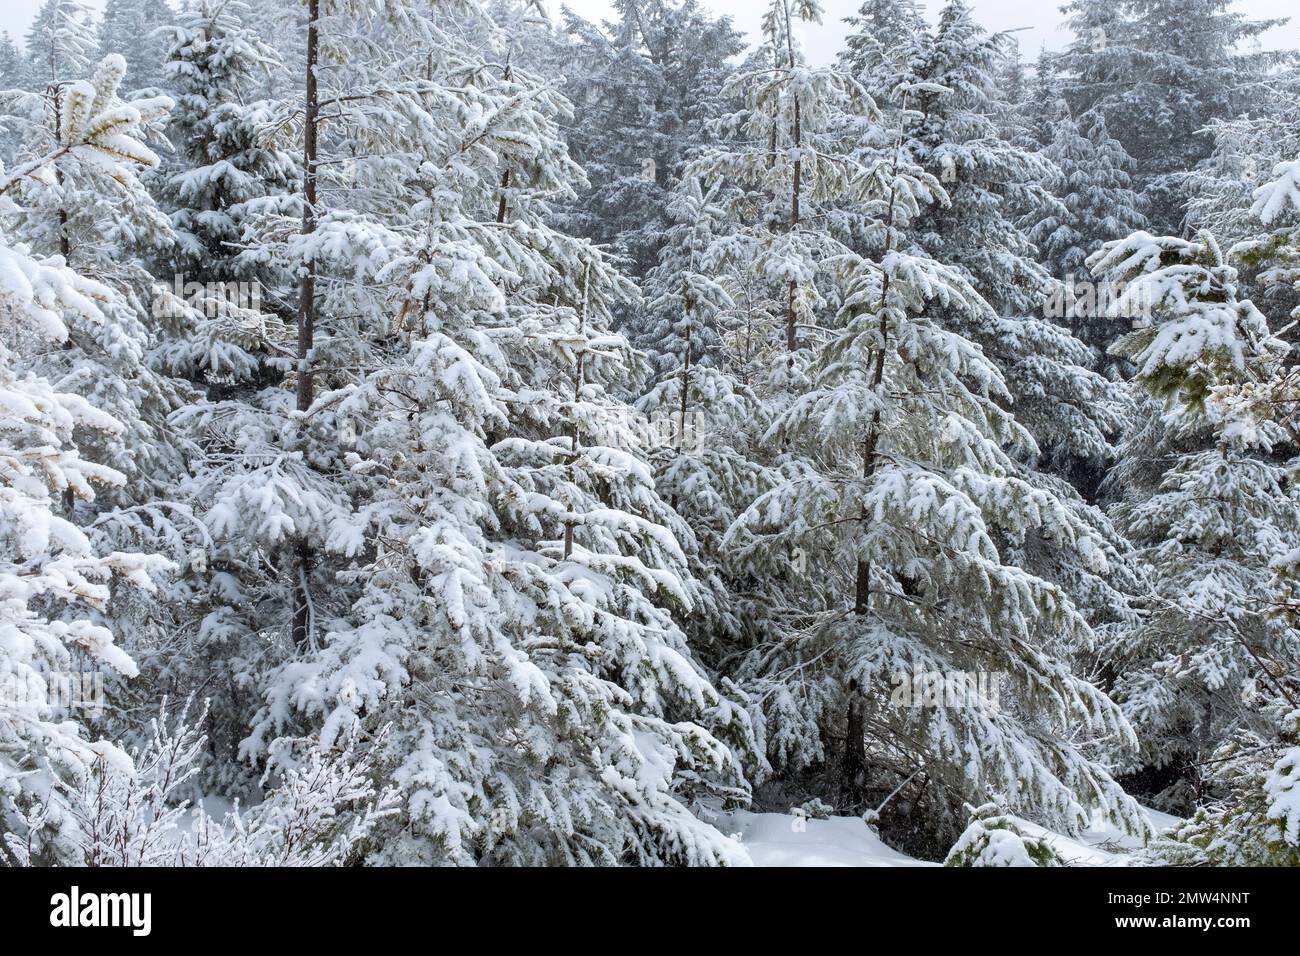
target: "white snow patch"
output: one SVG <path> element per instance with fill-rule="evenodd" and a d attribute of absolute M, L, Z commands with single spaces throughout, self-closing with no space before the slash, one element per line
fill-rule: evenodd
<path fill-rule="evenodd" d="M 716 825 L 725 832 L 739 835 L 755 866 L 804 867 L 866 867 L 931 866 L 936 864 L 916 860 L 888 847 L 858 817 L 834 817 L 824 820 L 798 818 L 791 814 L 736 811 L 720 819 Z"/>
<path fill-rule="evenodd" d="M 1130 835 L 1111 825 L 1098 829 L 1087 829 L 1076 838 L 1057 833 L 1032 823 L 1022 822 L 1022 828 L 1026 834 L 1046 839 L 1062 859 L 1070 866 L 1129 866 L 1129 857 L 1143 846 L 1140 838 Z M 1144 807 L 1154 829 L 1158 835 L 1183 822 L 1180 818 Z"/>
<path fill-rule="evenodd" d="M 722 816 L 713 824 L 725 833 L 738 835 L 755 866 L 800 867 L 891 867 L 936 866 L 940 864 L 915 859 L 889 847 L 858 817 L 840 816 L 827 819 L 800 819 L 792 814 L 738 811 Z M 1046 838 L 1061 858 L 1072 866 L 1127 866 L 1132 853 L 1141 848 L 1141 840 L 1112 827 L 1085 831 L 1077 838 L 1063 835 L 1034 824 L 1024 823 L 1025 834 Z M 1182 821 L 1177 817 L 1144 807 L 1156 832 L 1161 834 Z"/>

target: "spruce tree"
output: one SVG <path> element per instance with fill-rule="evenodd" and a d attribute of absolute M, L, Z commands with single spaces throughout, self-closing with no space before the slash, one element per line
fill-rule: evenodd
<path fill-rule="evenodd" d="M 274 529 L 282 548 L 300 539 L 292 580 L 302 601 L 264 684 L 265 701 L 244 750 L 251 760 L 275 759 L 271 742 L 282 734 L 319 736 L 325 747 L 353 728 L 365 737 L 392 726 L 376 747 L 377 766 L 400 790 L 403 812 L 382 830 L 370 860 L 391 863 L 744 863 L 744 849 L 696 817 L 691 809 L 747 798 L 738 757 L 750 735 L 744 712 L 718 693 L 695 659 L 679 622 L 698 600 L 682 544 L 690 532 L 655 490 L 653 472 L 628 439 L 626 401 L 645 382 L 639 359 L 610 327 L 615 302 L 636 292 L 599 250 L 548 225 L 550 197 L 567 196 L 583 180 L 558 134 L 567 101 L 513 61 L 481 58 L 480 49 L 504 55 L 511 43 L 473 4 L 397 4 L 382 14 L 322 2 L 309 27 L 319 59 L 314 97 L 343 111 L 315 128 L 309 100 L 305 169 L 312 208 L 284 249 L 302 269 L 297 407 L 287 425 L 297 453 L 292 480 L 306 492 Z M 383 53 L 363 63 L 341 54 L 359 42 Z M 334 162 L 363 144 L 348 169 Z"/>
<path fill-rule="evenodd" d="M 1099 302 L 1091 284 L 1076 289 L 1077 283 L 1090 283 L 1086 260 L 1106 242 L 1118 239 L 1145 225 L 1129 172 L 1133 164 L 1118 141 L 1108 135 L 1103 117 L 1097 112 L 1086 113 L 1077 124 L 1070 116 L 1066 104 L 1059 100 L 1054 137 L 1042 153 L 1057 169 L 1046 182 L 1054 202 L 1035 211 L 1024 219 L 1028 237 L 1035 245 L 1042 262 L 1064 285 L 1050 301 L 1059 307 L 1057 316 L 1079 339 L 1096 350 L 1098 362 L 1116 336 L 1115 322 L 1105 314 L 1107 302 Z"/>
<path fill-rule="evenodd" d="M 1248 373 L 1267 374 L 1286 351 L 1254 304 L 1237 296 L 1237 274 L 1207 231 L 1191 241 L 1139 233 L 1109 244 L 1090 261 L 1095 272 L 1128 283 L 1114 311 L 1141 302 L 1152 318 L 1119 340 L 1113 351 L 1135 363 L 1135 382 L 1155 399 L 1172 405 L 1172 413 L 1161 418 L 1153 408 L 1125 446 L 1125 459 L 1113 477 L 1121 492 L 1112 513 L 1135 542 L 1151 584 L 1137 626 L 1117 631 L 1106 658 L 1117 676 L 1113 691 L 1142 735 L 1144 747 L 1137 766 L 1148 774 L 1157 804 L 1186 812 L 1209 796 L 1204 771 L 1219 745 L 1238 731 L 1263 728 L 1266 722 L 1242 696 L 1243 685 L 1261 678 L 1261 661 L 1291 658 L 1297 636 L 1284 624 L 1263 614 L 1274 585 L 1270 561 L 1300 544 L 1300 525 L 1285 469 L 1266 454 L 1285 436 L 1269 423 L 1245 433 L 1211 401 L 1216 391 Z"/>
<path fill-rule="evenodd" d="M 54 180 L 53 165 L 71 159 L 94 166 L 119 183 L 133 183 L 135 170 L 158 162 L 143 141 L 147 126 L 165 114 L 165 105 L 155 102 L 120 103 L 114 95 L 122 70 L 110 57 L 89 80 L 74 80 L 64 88 L 65 104 L 56 141 L 0 177 L 0 306 L 8 328 L 0 349 L 0 505 L 0 587 L 5 595 L 0 612 L 5 639 L 0 666 L 5 685 L 0 721 L 0 857 L 9 862 L 71 863 L 82 836 L 68 800 L 98 765 L 131 766 L 127 754 L 106 739 L 91 739 L 86 726 L 103 700 L 96 700 L 105 673 L 134 678 L 138 668 L 101 617 L 114 602 L 114 579 L 148 591 L 168 562 L 159 556 L 125 550 L 100 550 L 92 541 L 93 534 L 67 507 L 68 498 L 93 503 L 97 491 L 123 487 L 128 477 L 105 461 L 82 455 L 79 445 L 88 433 L 121 434 L 127 425 L 86 399 L 75 381 L 63 386 L 33 372 L 34 358 L 71 340 L 71 320 L 90 326 L 111 327 L 119 292 L 73 270 L 57 252 L 41 253 L 12 235 L 7 224 L 24 213 L 17 204 L 27 183 Z M 87 682 L 78 686 L 60 685 L 74 676 Z"/>
<path fill-rule="evenodd" d="M 1102 572 L 1105 552 L 1067 501 L 1020 478 L 1006 450 L 1030 439 L 1004 406 L 1008 397 L 1003 374 L 978 346 L 951 327 L 947 318 L 958 313 L 986 322 L 996 314 L 959 269 L 938 263 L 909 242 L 910 229 L 922 214 L 922 202 L 948 199 L 940 183 L 912 160 L 905 132 L 896 129 L 893 140 L 859 161 L 873 172 L 861 209 L 878 210 L 882 252 L 856 260 L 835 324 L 812 348 L 809 387 L 777 415 L 768 435 L 788 451 L 780 480 L 748 508 L 727 533 L 731 545 L 755 561 L 795 546 L 808 555 L 815 602 L 789 609 L 778 630 L 754 645 L 740 671 L 763 708 L 770 759 L 790 771 L 833 759 L 836 799 L 845 809 L 902 797 L 883 818 L 895 836 L 922 848 L 937 837 L 955 837 L 963 822 L 948 794 L 997 792 L 1022 811 L 1071 829 L 1096 808 L 1141 831 L 1142 815 L 1099 764 L 1066 740 L 1068 726 L 1091 726 L 1104 737 L 1133 744 L 1132 732 L 1114 704 L 1050 651 L 1055 638 L 1080 647 L 1093 641 L 1090 627 L 1063 589 L 1004 559 L 1003 548 L 1038 534 L 1067 549 L 1077 548 Z M 978 675 L 997 671 L 997 692 L 1015 701 L 996 706 L 977 691 Z M 931 675 L 964 693 L 956 707 L 932 687 L 910 696 Z M 925 829 L 908 825 L 920 807 L 928 818 Z M 839 754 L 827 754 L 824 740 L 845 740 Z"/>
<path fill-rule="evenodd" d="M 554 68 L 565 76 L 564 93 L 574 104 L 576 118 L 566 138 L 574 159 L 584 167 L 589 182 L 572 200 L 556 202 L 556 212 L 568 231 L 606 244 L 625 258 L 631 276 L 640 279 L 655 263 L 665 229 L 671 224 L 664 213 L 684 162 L 709 141 L 708 124 L 726 110 L 719 94 L 732 68 L 728 62 L 742 50 L 742 39 L 727 19 L 713 17 L 695 0 L 619 0 L 614 5 L 615 19 L 597 26 L 566 10 L 564 28 L 570 40 L 548 51 L 547 72 Z"/>
<path fill-rule="evenodd" d="M 94 34 L 93 10 L 82 0 L 44 0 L 25 38 L 24 49 L 29 65 L 25 79 L 27 88 L 39 89 L 64 82 L 72 82 L 86 75 L 97 47 Z"/>
<path fill-rule="evenodd" d="M 167 34 L 169 48 L 162 75 L 176 99 L 167 132 L 176 152 L 153 181 L 161 206 L 169 213 L 175 241 L 155 262 L 163 277 L 158 299 L 167 329 L 150 356 L 154 367 L 189 384 L 193 394 L 171 421 L 186 437 L 184 474 L 168 489 L 169 498 L 192 519 L 182 525 L 181 569 L 167 594 L 168 640 L 154 643 L 140 665 L 175 698 L 219 688 L 209 703 L 205 739 L 210 755 L 205 783 L 232 794 L 252 790 L 255 778 L 239 763 L 238 750 L 256 708 L 255 671 L 268 633 L 284 615 L 292 591 L 276 582 L 277 555 L 264 511 L 247 505 L 278 486 L 268 479 L 283 458 L 284 379 L 292 346 L 292 275 L 268 256 L 257 232 L 274 212 L 292 208 L 301 177 L 297 159 L 264 133 L 278 118 L 278 104 L 254 99 L 264 73 L 280 69 L 272 49 L 255 38 L 240 18 L 248 12 L 242 3 L 205 1 L 186 13 Z"/>

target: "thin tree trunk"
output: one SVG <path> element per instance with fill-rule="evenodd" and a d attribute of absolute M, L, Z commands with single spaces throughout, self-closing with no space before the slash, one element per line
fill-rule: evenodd
<path fill-rule="evenodd" d="M 508 209 L 507 196 L 511 180 L 511 174 L 508 168 L 503 172 L 500 189 L 501 190 L 496 220 L 498 224 L 504 223 Z"/>
<path fill-rule="evenodd" d="M 691 329 L 688 323 L 685 339 L 682 370 L 681 391 L 679 406 L 679 426 L 677 438 L 677 450 L 679 457 L 684 447 L 685 434 L 688 406 L 688 393 L 690 385 L 690 381 L 692 354 Z M 675 492 L 670 498 L 670 505 L 675 511 L 677 508 L 678 497 Z M 690 316 L 692 307 L 688 303 L 686 315 Z"/>
<path fill-rule="evenodd" d="M 500 194 L 496 221 L 499 225 L 505 222 L 508 206 L 507 196 L 511 181 L 511 172 L 508 166 L 503 172 L 500 187 Z M 511 82 L 513 78 L 512 65 L 507 61 L 503 77 L 506 82 Z"/>
<path fill-rule="evenodd" d="M 794 103 L 793 142 L 795 154 L 792 183 L 791 233 L 797 231 L 800 223 L 800 203 L 801 197 L 802 163 L 800 151 L 802 138 L 801 119 L 801 105 L 796 95 Z M 790 280 L 788 291 L 786 343 L 789 356 L 787 362 L 792 368 L 797 345 L 796 324 L 796 281 Z M 792 40 L 790 33 L 791 28 L 789 11 L 787 6 L 786 14 L 787 24 L 787 40 L 789 59 L 789 69 L 793 71 L 795 64 Z"/>
<path fill-rule="evenodd" d="M 863 774 L 865 770 L 864 700 L 856 680 L 849 682 L 846 722 L 846 739 L 841 781 L 842 790 L 853 803 L 860 797 Z M 879 308 L 879 324 L 880 342 L 874 354 L 871 377 L 872 391 L 878 396 L 882 384 L 888 341 L 888 328 L 885 310 L 890 286 L 890 277 L 887 272 L 882 280 Z M 863 444 L 863 478 L 869 480 L 877 468 L 881 416 L 879 402 L 873 411 Z M 859 558 L 857 562 L 854 595 L 854 614 L 863 617 L 869 612 L 871 567 L 870 561 Z M 894 245 L 893 219 L 897 196 L 897 173 L 901 155 L 903 134 L 900 130 L 891 169 L 892 182 L 886 217 L 886 233 L 885 256 L 892 252 Z M 864 505 L 861 512 L 861 520 L 865 529 L 868 516 Z"/>
<path fill-rule="evenodd" d="M 888 334 L 885 308 L 891 277 L 887 274 L 882 279 L 879 328 L 881 341 L 875 354 L 871 380 L 873 392 L 878 393 L 882 383 Z M 863 446 L 863 477 L 870 480 L 876 468 L 880 421 L 880 408 L 878 403 L 873 411 Z M 865 615 L 869 608 L 870 562 L 858 559 L 855 587 L 855 614 Z M 893 241 L 892 220 L 895 197 L 895 190 L 891 188 L 887 226 L 886 254 L 892 251 Z M 867 514 L 864 506 L 861 515 L 864 526 L 867 520 Z M 894 168 L 896 176 L 897 163 L 895 159 Z"/>
<path fill-rule="evenodd" d="M 863 447 L 863 477 L 870 480 L 876 468 L 880 420 L 880 411 L 878 406 L 873 412 Z M 870 600 L 870 562 L 858 559 L 855 586 L 855 614 L 864 615 L 868 612 Z M 887 325 L 883 310 L 883 303 L 888 290 L 889 280 L 887 275 L 882 284 L 882 305 L 880 323 L 881 346 L 876 353 L 872 377 L 873 392 L 878 392 L 883 378 Z M 864 506 L 861 515 L 864 526 L 867 520 L 867 514 Z"/>
<path fill-rule="evenodd" d="M 572 469 L 577 456 L 578 434 L 579 428 L 575 409 L 580 401 L 583 383 L 585 351 L 580 346 L 575 365 L 574 390 L 575 412 L 570 431 L 570 468 Z M 584 265 L 582 288 L 582 297 L 579 312 L 579 334 L 584 334 L 587 304 L 590 261 Z M 563 557 L 567 560 L 572 554 L 574 526 L 572 521 L 566 521 L 564 529 Z"/>
<path fill-rule="evenodd" d="M 679 432 L 677 437 L 678 451 L 680 452 L 684 445 L 684 440 L 688 407 L 688 392 L 690 385 L 692 354 L 691 329 L 687 328 L 684 349 L 684 358 L 682 374 L 682 390 L 680 398 L 679 419 Z"/>
<path fill-rule="evenodd" d="M 68 230 L 68 214 L 62 191 L 65 181 L 63 169 L 57 162 L 54 166 L 55 177 L 61 196 L 58 210 L 59 234 L 59 248 L 65 264 L 71 266 L 70 256 L 71 248 Z M 52 84 L 48 91 L 53 99 L 55 143 L 62 148 L 63 144 L 61 137 L 61 110 L 62 88 L 61 84 Z M 65 512 L 71 515 L 75 507 L 75 496 L 71 487 L 66 487 L 63 492 L 62 497 Z M 70 335 L 63 346 L 66 351 L 75 347 Z"/>
<path fill-rule="evenodd" d="M 885 309 L 890 285 L 890 277 L 887 272 L 882 280 L 879 308 L 879 329 L 881 341 L 875 353 L 872 374 L 872 391 L 878 393 L 883 380 L 888 331 Z M 891 168 L 891 188 L 886 215 L 886 233 L 885 256 L 893 251 L 895 238 L 893 222 L 897 197 L 897 176 L 902 148 L 903 133 L 900 129 Z M 880 407 L 878 403 L 873 411 L 863 446 L 863 477 L 868 480 L 873 476 L 877 462 L 877 452 L 880 424 Z M 859 560 L 857 564 L 854 612 L 859 615 L 865 615 L 869 609 L 870 562 Z M 864 506 L 861 516 L 864 528 L 868 517 Z"/>
<path fill-rule="evenodd" d="M 767 167 L 770 171 L 776 166 L 777 141 L 779 120 L 779 110 L 774 106 L 768 136 L 768 150 Z M 774 43 L 772 51 L 773 70 L 779 69 L 779 53 Z"/>
<path fill-rule="evenodd" d="M 304 133 L 304 201 L 302 233 L 307 236 L 315 232 L 317 225 L 317 154 L 318 92 L 315 72 L 318 50 L 319 0 L 309 0 L 309 19 L 307 29 L 306 74 Z M 311 367 L 315 325 L 315 277 L 313 265 L 304 265 L 300 280 L 297 310 L 297 410 L 307 412 L 314 399 L 314 379 Z M 301 539 L 297 546 L 296 592 L 292 628 L 294 641 L 301 648 L 311 641 L 312 610 L 308 586 L 314 563 L 314 554 L 308 541 Z"/>
<path fill-rule="evenodd" d="M 863 698 L 856 680 L 850 680 L 844 756 L 841 769 L 841 792 L 851 805 L 861 802 L 866 764 L 865 739 L 865 715 Z"/>

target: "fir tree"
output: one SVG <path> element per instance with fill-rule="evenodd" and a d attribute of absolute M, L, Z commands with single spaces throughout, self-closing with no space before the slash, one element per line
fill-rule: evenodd
<path fill-rule="evenodd" d="M 750 736 L 744 712 L 720 695 L 696 662 L 678 621 L 698 600 L 682 544 L 691 533 L 656 492 L 651 469 L 629 445 L 624 401 L 644 380 L 635 355 L 609 327 L 615 301 L 635 291 L 598 250 L 547 225 L 549 197 L 570 195 L 582 177 L 557 134 L 568 103 L 514 62 L 484 61 L 459 31 L 470 16 L 488 50 L 504 53 L 509 41 L 472 4 L 396 5 L 381 17 L 323 3 L 311 29 L 319 55 L 317 103 L 349 91 L 344 113 L 311 136 L 316 113 L 308 104 L 305 159 L 311 210 L 284 250 L 308 275 L 300 291 L 299 410 L 291 417 L 302 464 L 291 480 L 318 498 L 298 503 L 276 529 L 281 548 L 305 537 L 311 553 L 292 573 L 301 598 L 290 650 L 266 674 L 265 704 L 244 747 L 250 759 L 267 759 L 278 734 L 318 734 L 326 746 L 351 727 L 366 735 L 391 721 L 393 730 L 377 747 L 377 765 L 402 793 L 403 813 L 381 832 L 372 859 L 379 862 L 744 863 L 743 849 L 692 814 L 693 804 L 746 799 L 737 756 Z M 339 53 L 372 41 L 386 55 L 362 64 Z M 331 162 L 355 143 L 366 145 L 350 170 Z M 383 45 L 400 27 L 401 49 Z M 380 122 L 365 104 L 383 102 Z"/>
<path fill-rule="evenodd" d="M 1089 281 L 1086 259 L 1106 242 L 1118 239 L 1145 225 L 1129 173 L 1132 163 L 1120 144 L 1107 134 L 1104 119 L 1097 112 L 1087 113 L 1078 124 L 1069 115 L 1067 106 L 1058 100 L 1056 133 L 1042 153 L 1057 169 L 1046 184 L 1055 202 L 1025 218 L 1026 232 L 1052 276 L 1065 282 L 1051 302 L 1060 306 L 1057 317 L 1069 324 L 1075 335 L 1102 355 L 1116 336 L 1114 321 L 1105 315 L 1106 302 L 1099 302 L 1091 285 L 1077 291 L 1076 283 Z"/>
<path fill-rule="evenodd" d="M 179 466 L 179 451 L 165 418 L 183 399 L 172 382 L 149 369 L 148 354 L 158 331 L 153 311 L 155 282 L 146 267 L 147 260 L 172 243 L 170 226 L 141 182 L 80 153 L 67 143 L 69 124 L 88 106 L 101 113 L 117 107 L 142 114 L 142 135 L 156 140 L 162 124 L 158 119 L 175 104 L 165 96 L 124 101 L 117 95 L 126 69 L 124 58 L 112 54 L 101 61 L 93 76 L 94 91 L 90 105 L 82 102 L 83 94 L 76 82 L 51 85 L 42 96 L 28 94 L 23 104 L 32 121 L 18 158 L 20 163 L 53 154 L 48 177 L 25 177 L 15 187 L 24 207 L 21 217 L 12 217 L 11 231 L 43 255 L 60 255 L 71 267 L 113 289 L 113 299 L 102 306 L 111 322 L 85 322 L 70 316 L 69 337 L 63 348 L 49 353 L 40 369 L 61 387 L 75 390 L 126 425 L 116 436 L 87 436 L 92 448 L 105 441 L 100 454 L 113 460 L 133 479 L 127 499 L 136 502 L 159 491 Z M 156 166 L 155 154 L 130 152 L 127 157 Z"/>
<path fill-rule="evenodd" d="M 85 75 L 88 70 L 97 45 L 95 41 L 93 15 L 89 6 L 81 0 L 44 0 L 26 36 L 24 46 L 29 65 L 25 79 L 27 86 L 37 88 L 72 81 Z"/>
<path fill-rule="evenodd" d="M 1264 729 L 1251 701 L 1242 701 L 1242 686 L 1260 678 L 1261 661 L 1293 658 L 1296 635 L 1284 624 L 1261 613 L 1272 591 L 1272 557 L 1294 550 L 1300 530 L 1284 467 L 1242 445 L 1243 433 L 1208 404 L 1216 389 L 1231 384 L 1250 367 L 1259 375 L 1277 363 L 1284 349 L 1252 302 L 1237 297 L 1236 276 L 1211 235 L 1203 231 L 1194 241 L 1138 234 L 1110 243 L 1091 260 L 1094 271 L 1129 283 L 1114 310 L 1141 301 L 1154 319 L 1119 340 L 1113 350 L 1135 363 L 1137 385 L 1174 409 L 1164 420 L 1149 410 L 1145 427 L 1126 443 L 1126 459 L 1111 479 L 1123 490 L 1113 514 L 1138 546 L 1152 584 L 1138 625 L 1118 632 L 1107 657 L 1117 676 L 1114 693 L 1143 735 L 1142 767 L 1164 785 L 1154 799 L 1172 809 L 1188 810 L 1208 796 L 1202 770 L 1220 744 L 1237 731 Z M 1251 430 L 1265 453 L 1284 435 L 1268 425 Z"/>
<path fill-rule="evenodd" d="M 130 766 L 125 752 L 106 740 L 90 740 L 79 708 L 95 706 L 94 693 L 75 694 L 57 684 L 75 670 L 136 676 L 137 667 L 98 616 L 113 599 L 112 580 L 119 577 L 137 588 L 153 590 L 152 574 L 168 567 L 162 557 L 129 551 L 100 552 L 74 519 L 59 515 L 68 497 L 93 502 L 97 489 L 125 485 L 126 474 L 80 454 L 75 438 L 89 432 L 122 433 L 126 426 L 76 392 L 69 391 L 32 372 L 31 356 L 69 339 L 68 319 L 100 327 L 112 324 L 116 290 L 71 270 L 61 256 L 38 254 L 0 227 L 0 306 L 10 330 L 0 348 L 0 462 L 0 535 L 4 540 L 0 580 L 6 599 L 0 605 L 6 639 L 0 665 L 6 686 L 0 725 L 0 854 L 9 862 L 73 863 L 81 835 L 68 803 L 71 795 L 97 765 Z M 157 164 L 156 156 L 141 142 L 146 127 L 166 110 L 158 103 L 123 104 L 113 99 L 120 65 L 107 60 L 92 79 L 69 83 L 57 141 L 0 178 L 0 205 L 7 220 L 22 214 L 15 201 L 28 181 L 53 181 L 52 165 L 70 158 L 93 165 L 123 183 L 134 181 L 134 169 Z"/>
<path fill-rule="evenodd" d="M 251 789 L 253 780 L 238 762 L 238 744 L 246 735 L 258 699 L 251 684 L 267 633 L 284 615 L 291 591 L 276 582 L 277 555 L 262 510 L 250 511 L 246 503 L 276 484 L 259 482 L 285 455 L 281 432 L 287 397 L 282 386 L 292 345 L 292 275 L 268 257 L 256 231 L 275 207 L 292 208 L 300 180 L 300 165 L 267 134 L 279 119 L 277 104 L 254 99 L 263 73 L 280 69 L 273 50 L 255 38 L 241 20 L 248 8 L 235 2 L 205 2 L 185 14 L 168 33 L 170 46 L 164 73 L 177 101 L 167 131 L 177 153 L 154 182 L 162 205 L 169 211 L 176 242 L 160 260 L 168 285 L 159 293 L 169 330 L 150 357 L 156 367 L 191 384 L 196 394 L 171 420 L 187 437 L 185 476 L 169 489 L 173 502 L 192 518 L 184 527 L 183 567 L 167 597 L 169 640 L 156 643 L 140 664 L 174 696 L 182 698 L 203 688 L 222 688 L 210 701 L 206 739 L 213 758 L 204 769 L 226 793 Z"/>
<path fill-rule="evenodd" d="M 617 19 L 599 26 L 580 19 L 566 9 L 564 29 L 571 38 L 567 44 L 550 52 L 548 68 L 563 71 L 565 95 L 575 104 L 575 121 L 566 138 L 573 156 L 585 169 L 589 183 L 570 201 L 557 201 L 555 210 L 570 232 L 607 244 L 626 259 L 630 273 L 638 279 L 654 265 L 664 230 L 671 224 L 664 211 L 684 163 L 709 140 L 707 125 L 725 110 L 719 94 L 731 69 L 728 62 L 742 50 L 741 39 L 727 19 L 713 18 L 694 0 L 620 0 L 614 5 Z"/>
<path fill-rule="evenodd" d="M 1004 376 L 980 348 L 937 317 L 963 313 L 985 322 L 995 314 L 960 271 L 929 258 L 906 240 L 924 202 L 946 202 L 941 183 L 912 160 L 905 132 L 894 140 L 858 161 L 872 171 L 863 209 L 879 210 L 883 252 L 857 261 L 835 325 L 814 350 L 810 387 L 777 416 L 768 434 L 790 451 L 779 482 L 747 509 L 728 532 L 729 542 L 758 569 L 794 545 L 810 556 L 813 604 L 788 609 L 780 629 L 755 646 L 740 670 L 763 705 L 762 721 L 772 764 L 796 770 L 837 757 L 839 801 L 858 807 L 867 795 L 906 791 L 908 807 L 925 806 L 935 821 L 927 836 L 960 825 L 943 793 L 998 791 L 1022 809 L 1070 828 L 1100 798 L 1104 811 L 1141 830 L 1140 813 L 1097 763 L 1042 728 L 1078 720 L 1119 741 L 1134 741 L 1115 705 L 1049 652 L 1045 637 L 1052 631 L 1079 647 L 1093 640 L 1087 623 L 1061 588 L 1005 560 L 999 544 L 1037 535 L 1083 552 L 1100 572 L 1106 553 L 1067 501 L 1020 478 L 1005 449 L 1030 439 L 1002 404 L 1008 399 Z M 999 670 L 1021 705 L 1000 709 L 973 692 L 962 707 L 931 707 L 926 700 L 903 701 L 898 693 L 916 674 L 971 674 Z M 823 740 L 844 739 L 841 754 L 827 754 Z M 893 806 L 890 821 L 900 835 L 906 831 Z M 1030 710 L 1039 717 L 1031 723 L 1016 716 Z"/>

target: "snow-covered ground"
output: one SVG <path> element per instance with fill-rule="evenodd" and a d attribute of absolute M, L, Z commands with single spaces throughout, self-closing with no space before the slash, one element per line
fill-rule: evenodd
<path fill-rule="evenodd" d="M 1142 845 L 1140 839 L 1124 833 L 1113 827 L 1086 830 L 1077 838 L 1066 836 L 1029 823 L 1020 823 L 1026 835 L 1043 837 L 1051 844 L 1061 858 L 1071 865 L 1084 866 L 1123 866 L 1128 864 L 1130 855 Z M 1163 832 L 1180 822 L 1180 818 L 1147 808 L 1146 811 L 1157 833 Z"/>
<path fill-rule="evenodd" d="M 832 817 L 828 819 L 802 819 L 790 814 L 736 811 L 715 823 L 726 832 L 740 838 L 755 866 L 806 867 L 878 867 L 933 866 L 937 864 L 912 858 L 889 847 L 857 817 Z M 1140 841 L 1110 828 L 1086 831 L 1077 839 L 1025 823 L 1026 833 L 1047 838 L 1060 856 L 1074 866 L 1124 866 L 1132 852 L 1140 847 Z M 1176 817 L 1149 810 L 1152 825 L 1161 832 L 1179 821 Z"/>
<path fill-rule="evenodd" d="M 756 866 L 929 866 L 933 864 L 911 858 L 890 848 L 857 817 L 833 817 L 824 820 L 800 818 L 790 814 L 735 811 L 716 824 L 729 834 L 738 835 Z"/>

